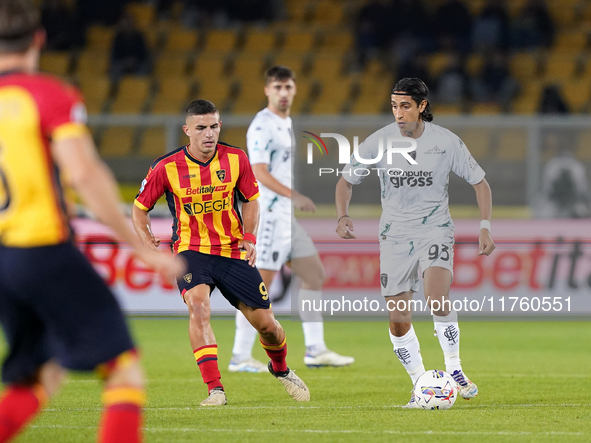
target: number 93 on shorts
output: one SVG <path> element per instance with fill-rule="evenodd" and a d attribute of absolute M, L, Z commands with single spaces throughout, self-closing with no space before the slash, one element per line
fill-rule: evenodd
<path fill-rule="evenodd" d="M 442 233 L 426 237 L 418 237 L 390 238 L 380 241 L 380 273 L 381 291 L 383 296 L 391 296 L 407 291 L 418 291 L 420 275 L 428 268 L 433 266 L 442 267 L 449 270 L 453 276 L 454 238 L 452 233 Z"/>

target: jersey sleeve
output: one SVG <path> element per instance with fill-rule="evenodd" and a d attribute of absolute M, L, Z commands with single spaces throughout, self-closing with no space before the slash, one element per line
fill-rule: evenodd
<path fill-rule="evenodd" d="M 259 119 L 255 119 L 250 126 L 247 132 L 247 147 L 251 165 L 252 164 L 270 164 L 270 144 L 272 137 L 269 130 L 263 124 Z"/>
<path fill-rule="evenodd" d="M 349 163 L 342 169 L 342 177 L 351 184 L 356 185 L 362 183 L 367 175 L 367 171 L 371 166 L 371 164 L 365 164 L 360 162 L 356 159 L 354 154 L 352 154 Z M 370 135 L 358 148 L 359 157 L 365 160 L 377 158 L 378 149 L 379 149 L 378 137 L 374 135 Z"/>
<path fill-rule="evenodd" d="M 134 202 L 134 205 L 145 211 L 150 211 L 158 200 L 169 187 L 165 169 L 163 163 L 158 163 L 151 167 L 145 179 L 143 180 L 139 191 Z"/>
<path fill-rule="evenodd" d="M 485 173 L 478 163 L 470 153 L 466 146 L 460 138 L 456 136 L 451 136 L 456 140 L 452 140 L 454 145 L 451 169 L 455 174 L 464 179 L 470 184 L 473 185 L 477 184 L 485 178 Z"/>
<path fill-rule="evenodd" d="M 239 176 L 236 184 L 236 188 L 238 191 L 240 200 L 244 202 L 253 201 L 259 197 L 259 190 L 257 181 L 248 158 L 244 152 L 240 150 L 239 157 Z"/>
<path fill-rule="evenodd" d="M 75 88 L 60 81 L 51 79 L 46 81 L 44 86 L 46 93 L 40 99 L 39 103 L 41 119 L 41 130 L 46 137 L 54 141 L 88 133 L 86 108 L 82 96 Z"/>

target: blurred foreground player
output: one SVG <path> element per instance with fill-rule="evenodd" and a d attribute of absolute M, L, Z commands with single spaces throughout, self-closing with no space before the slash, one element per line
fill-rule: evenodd
<path fill-rule="evenodd" d="M 184 269 L 168 254 L 148 249 L 138 240 L 121 211 L 114 178 L 97 156 L 93 142 L 85 123 L 85 108 L 79 95 L 75 90 L 55 78 L 35 73 L 45 36 L 40 28 L 38 12 L 30 0 L 1 0 L 0 8 L 0 319 L 9 348 L 2 370 L 2 381 L 7 385 L 0 400 L 0 442 L 7 442 L 24 427 L 57 391 L 64 378 L 64 368 L 75 370 L 97 370 L 105 381 L 102 399 L 105 406 L 99 432 L 100 442 L 137 442 L 141 440 L 141 408 L 145 400 L 144 379 L 136 352 L 121 311 L 110 290 L 73 243 L 61 185 L 63 179 L 76 190 L 90 210 L 122 239 L 128 242 L 141 261 L 172 279 Z"/>
<path fill-rule="evenodd" d="M 476 396 L 479 388 L 464 375 L 459 356 L 460 332 L 456 313 L 449 304 L 449 291 L 453 278 L 454 226 L 448 208 L 448 181 L 451 170 L 474 186 L 481 219 L 479 241 L 479 255 L 489 255 L 496 248 L 490 236 L 492 204 L 492 195 L 483 171 L 459 137 L 443 127 L 433 124 L 427 86 L 418 78 L 404 78 L 396 84 L 391 93 L 391 103 L 395 122 L 370 135 L 359 148 L 360 157 L 367 160 L 374 159 L 380 175 L 382 210 L 379 231 L 382 296 L 387 300 L 390 323 L 389 331 L 395 354 L 408 372 L 413 383 L 425 372 L 417 338 L 411 322 L 412 312 L 409 302 L 419 287 L 420 269 L 424 278 L 424 294 L 432 310 L 436 334 L 444 354 L 446 369 L 460 386 L 459 395 L 467 400 Z M 353 159 L 346 165 L 336 188 L 336 204 L 338 220 L 337 233 L 344 239 L 354 238 L 353 222 L 347 214 L 353 185 L 363 182 L 366 168 L 372 168 Z M 416 150 L 409 153 L 389 155 L 385 153 L 385 143 L 392 138 L 400 140 L 403 136 L 416 140 Z M 413 396 L 405 408 L 418 407 Z"/>
<path fill-rule="evenodd" d="M 190 313 L 189 336 L 196 361 L 209 392 L 208 398 L 201 402 L 201 406 L 219 406 L 227 403 L 218 366 L 216 340 L 210 324 L 210 293 L 216 287 L 235 308 L 239 309 L 259 333 L 260 341 L 270 359 L 268 370 L 282 382 L 291 397 L 298 401 L 309 401 L 309 392 L 304 382 L 287 367 L 285 333 L 274 317 L 266 287 L 255 265 L 257 256 L 255 235 L 259 220 L 258 185 L 245 153 L 240 149 L 218 142 L 222 122 L 214 104 L 206 100 L 195 100 L 186 109 L 186 124 L 183 129 L 190 143 L 155 160 L 141 186 L 132 211 L 132 217 L 136 231 L 146 246 L 157 248 L 161 241 L 152 235 L 148 212 L 164 193 L 173 218 L 172 248 L 175 254 L 182 256 L 188 264 L 187 274 L 178 279 L 178 286 Z M 242 203 L 242 211 L 238 207 L 239 199 Z"/>
<path fill-rule="evenodd" d="M 247 132 L 247 146 L 252 167 L 260 186 L 261 219 L 258 234 L 260 251 L 257 264 L 265 284 L 269 288 L 276 274 L 286 262 L 290 261 L 292 271 L 303 281 L 298 294 L 299 300 L 322 300 L 321 292 L 325 277 L 323 264 L 311 239 L 293 216 L 293 206 L 304 211 L 315 211 L 315 205 L 311 199 L 292 189 L 292 123 L 290 112 L 296 91 L 295 74 L 287 67 L 275 66 L 267 70 L 264 92 L 268 99 L 268 106 L 257 114 L 251 123 Z M 354 363 L 354 358 L 340 355 L 326 347 L 323 320 L 321 312 L 300 312 L 306 350 L 304 362 L 308 367 L 343 366 Z M 236 312 L 236 329 L 233 356 L 229 366 L 230 372 L 262 372 L 266 370 L 265 365 L 252 357 L 252 350 L 256 337 L 256 331 L 241 312 Z"/>

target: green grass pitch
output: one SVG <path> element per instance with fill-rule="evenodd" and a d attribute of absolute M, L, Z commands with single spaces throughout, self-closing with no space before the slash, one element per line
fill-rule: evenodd
<path fill-rule="evenodd" d="M 331 322 L 325 324 L 327 344 L 336 351 L 355 356 L 356 363 L 346 368 L 307 369 L 303 364 L 303 337 L 300 324 L 287 319 L 282 320 L 288 339 L 288 363 L 307 383 L 311 391 L 311 402 L 299 404 L 291 400 L 280 383 L 268 374 L 229 374 L 227 370 L 233 340 L 234 324 L 232 319 L 217 319 L 212 322 L 219 346 L 220 367 L 229 402 L 228 406 L 208 409 L 197 406 L 206 395 L 187 337 L 187 319 L 138 319 L 130 320 L 140 346 L 147 374 L 149 400 L 145 413 L 145 442 L 255 442 L 348 441 L 493 442 L 591 442 L 591 324 L 583 322 L 462 322 L 462 358 L 465 371 L 479 386 L 480 395 L 469 402 L 459 398 L 454 407 L 446 411 L 405 410 L 400 407 L 409 400 L 410 380 L 392 352 L 385 322 Z M 37 420 L 19 437 L 18 442 L 94 442 L 100 411 L 100 383 L 91 376 L 75 374 Z M 416 322 L 415 328 L 419 337 L 426 369 L 443 368 L 443 357 L 430 322 Z M 257 345 L 254 355 L 264 361 L 264 352 Z"/>

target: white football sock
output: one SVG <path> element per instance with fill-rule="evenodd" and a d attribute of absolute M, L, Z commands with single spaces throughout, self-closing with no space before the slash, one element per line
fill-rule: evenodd
<path fill-rule="evenodd" d="M 311 356 L 315 356 L 323 352 L 327 349 L 324 339 L 324 333 L 323 322 L 302 322 L 302 326 L 304 334 L 305 344 L 307 351 Z"/>
<path fill-rule="evenodd" d="M 236 362 L 241 362 L 247 360 L 252 357 L 252 349 L 258 334 L 256 330 L 249 322 L 239 309 L 236 313 L 236 324 L 235 339 L 233 349 L 233 360 Z"/>
<path fill-rule="evenodd" d="M 322 302 L 322 292 L 317 290 L 303 289 L 298 290 L 299 314 L 302 321 L 302 325 L 307 353 L 312 356 L 318 355 L 327 349 L 324 339 L 324 332 L 322 311 L 310 310 L 303 311 L 302 308 L 304 299 L 311 302 L 304 305 L 319 308 Z"/>
<path fill-rule="evenodd" d="M 395 354 L 404 367 L 411 378 L 413 385 L 416 381 L 425 371 L 421 354 L 419 342 L 412 325 L 411 325 L 410 329 L 403 337 L 396 337 L 389 331 L 390 338 L 393 345 Z"/>
<path fill-rule="evenodd" d="M 457 319 L 457 311 L 452 311 L 446 316 L 439 316 L 433 315 L 435 334 L 439 340 L 444 356 L 446 368 L 446 372 L 451 374 L 456 370 L 462 370 L 459 353 L 460 343 L 460 331 Z"/>

